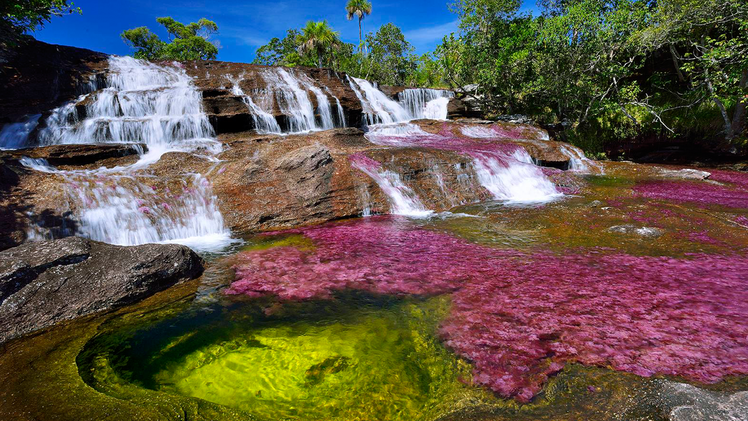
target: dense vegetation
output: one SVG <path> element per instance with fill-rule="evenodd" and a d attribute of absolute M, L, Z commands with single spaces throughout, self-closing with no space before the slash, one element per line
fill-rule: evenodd
<path fill-rule="evenodd" d="M 68 0 L 16 0 L 14 1 L 4 1 L 0 2 L 0 48 L 17 45 L 24 33 L 38 29 L 45 23 L 50 21 L 53 16 L 60 16 L 71 13 L 80 12 L 79 8 L 75 8 L 72 2 Z"/>
<path fill-rule="evenodd" d="M 437 63 L 430 53 L 419 57 L 415 55 L 413 46 L 407 41 L 401 29 L 393 24 L 389 23 L 380 27 L 376 32 L 363 35 L 359 45 L 342 42 L 335 31 L 325 22 L 310 22 L 302 30 L 290 29 L 283 39 L 274 38 L 267 44 L 259 48 L 256 52 L 255 64 L 270 65 L 322 67 L 326 66 L 352 75 L 388 85 L 435 86 L 444 84 Z M 312 48 L 307 47 L 310 35 L 317 31 L 309 28 L 325 28 Z"/>
<path fill-rule="evenodd" d="M 138 58 L 152 60 L 210 60 L 215 59 L 218 53 L 218 48 L 207 39 L 211 35 L 217 33 L 218 27 L 216 23 L 207 19 L 203 18 L 196 22 L 185 25 L 168 16 L 156 19 L 158 23 L 165 27 L 169 35 L 169 43 L 163 41 L 146 27 L 140 27 L 124 31 L 121 36 L 126 43 L 136 49 L 134 56 Z"/>
<path fill-rule="evenodd" d="M 490 114 L 524 113 L 546 124 L 563 124 L 567 136 L 590 149 L 600 149 L 605 140 L 649 135 L 707 137 L 725 151 L 743 144 L 748 96 L 748 4 L 743 0 L 542 0 L 542 15 L 534 17 L 519 11 L 520 0 L 458 0 L 452 6 L 460 21 L 460 33 L 447 37 L 437 51 L 441 68 L 450 84 L 457 89 L 472 84 L 478 87 L 471 93 Z"/>

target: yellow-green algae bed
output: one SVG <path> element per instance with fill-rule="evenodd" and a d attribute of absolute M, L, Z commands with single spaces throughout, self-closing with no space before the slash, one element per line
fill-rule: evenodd
<path fill-rule="evenodd" d="M 659 376 L 646 378 L 608 368 L 568 364 L 528 403 L 522 404 L 473 385 L 471 361 L 460 358 L 444 346 L 437 329 L 450 312 L 450 294 L 428 297 L 384 296 L 344 291 L 328 299 L 285 303 L 272 298 L 227 297 L 220 289 L 232 279 L 232 257 L 212 260 L 204 278 L 181 285 L 132 306 L 111 313 L 77 320 L 3 345 L 0 350 L 0 420 L 546 420 L 668 420 L 673 407 L 691 402 L 666 391 L 671 384 L 684 385 L 684 380 Z M 482 218 L 451 218 L 420 223 L 426 229 L 442 231 L 491 247 L 520 249 L 547 248 L 558 252 L 581 247 L 599 247 L 639 255 L 679 255 L 691 252 L 716 253 L 748 247 L 748 237 L 730 221 L 746 212 L 733 209 L 709 208 L 637 199 L 626 190 L 636 181 L 614 176 L 589 178 L 583 197 L 574 197 L 542 207 L 475 206 L 458 209 Z M 251 237 L 242 252 L 284 247 L 312 250 L 315 244 L 301 234 Z M 714 385 L 696 385 L 719 397 L 748 389 L 748 378 L 732 377 Z M 637 227 L 655 226 L 661 230 L 656 236 L 640 236 L 608 228 L 632 223 Z M 698 242 L 688 235 L 699 233 Z"/>

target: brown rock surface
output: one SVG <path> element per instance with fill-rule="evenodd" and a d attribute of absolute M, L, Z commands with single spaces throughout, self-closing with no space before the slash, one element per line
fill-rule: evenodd
<path fill-rule="evenodd" d="M 114 308 L 138 301 L 181 281 L 195 278 L 203 272 L 202 259 L 187 247 L 176 245 L 159 245 L 153 244 L 131 247 L 115 246 L 75 237 L 42 242 L 31 242 L 0 252 L 0 339 L 0 343 L 63 321 Z"/>

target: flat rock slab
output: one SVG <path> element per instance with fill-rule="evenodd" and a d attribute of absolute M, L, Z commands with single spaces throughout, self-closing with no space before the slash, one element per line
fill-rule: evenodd
<path fill-rule="evenodd" d="M 0 252 L 0 343 L 36 330 L 48 327 L 59 322 L 110 309 L 136 302 L 179 282 L 200 276 L 203 270 L 203 260 L 187 246 L 152 244 L 129 247 L 111 245 L 77 237 L 41 242 L 31 242 Z"/>
<path fill-rule="evenodd" d="M 57 166 L 82 166 L 97 163 L 101 161 L 135 155 L 147 152 L 147 146 L 143 144 L 126 144 L 94 145 L 80 144 L 66 145 L 54 145 L 6 152 L 8 155 L 17 159 L 24 157 L 39 159 L 45 159 L 50 165 Z"/>

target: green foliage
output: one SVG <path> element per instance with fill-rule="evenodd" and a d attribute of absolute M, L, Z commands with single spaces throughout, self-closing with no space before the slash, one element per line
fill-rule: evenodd
<path fill-rule="evenodd" d="M 364 0 L 349 0 L 346 5 L 347 19 L 351 21 L 354 17 L 358 17 L 359 29 L 359 50 L 363 45 L 363 41 L 362 22 L 365 16 L 370 15 L 372 11 L 372 5 L 370 1 Z"/>
<path fill-rule="evenodd" d="M 334 52 L 340 47 L 341 43 L 338 32 L 334 31 L 325 20 L 320 22 L 308 21 L 306 26 L 302 28 L 301 33 L 297 38 L 299 46 L 298 51 L 300 55 L 311 55 L 316 56 L 318 68 L 322 68 L 323 64 L 331 65 L 334 59 Z"/>
<path fill-rule="evenodd" d="M 413 54 L 414 48 L 406 39 L 401 29 L 392 24 L 383 25 L 376 33 L 367 34 L 364 43 L 358 47 L 353 44 L 344 43 L 338 38 L 338 34 L 325 22 L 310 22 L 301 30 L 289 30 L 283 39 L 275 38 L 257 50 L 254 64 L 289 66 L 325 66 L 359 77 L 383 84 L 432 87 L 430 86 L 445 86 L 441 64 L 432 54 L 426 54 L 419 57 Z"/>
<path fill-rule="evenodd" d="M 0 3 L 0 44 L 16 45 L 20 36 L 25 32 L 34 31 L 48 22 L 55 16 L 61 16 L 72 13 L 81 13 L 80 9 L 75 7 L 72 1 L 66 0 L 7 0 Z"/>
<path fill-rule="evenodd" d="M 298 63 L 300 58 L 298 51 L 300 46 L 298 41 L 300 34 L 299 30 L 292 29 L 287 31 L 286 36 L 282 39 L 274 38 L 266 45 L 260 47 L 256 52 L 256 56 L 253 64 L 272 66 L 292 66 L 292 63 Z"/>
<path fill-rule="evenodd" d="M 146 27 L 139 27 L 122 32 L 121 37 L 127 44 L 136 49 L 134 56 L 141 59 L 156 60 L 214 60 L 218 53 L 217 47 L 209 41 L 208 37 L 218 32 L 217 24 L 207 19 L 203 18 L 186 26 L 170 17 L 157 18 L 157 22 L 165 27 L 169 36 L 169 43 L 164 41 Z"/>
<path fill-rule="evenodd" d="M 516 0 L 457 0 L 451 7 L 460 19 L 460 33 L 445 37 L 435 54 L 448 83 L 458 91 L 466 85 L 478 85 L 474 95 L 489 114 L 522 113 L 548 124 L 565 123 L 567 137 L 577 139 L 597 139 L 593 149 L 600 149 L 606 140 L 639 136 L 648 133 L 671 136 L 693 131 L 694 127 L 709 128 L 714 126 L 695 121 L 707 115 L 721 119 L 722 132 L 728 141 L 741 136 L 745 129 L 745 106 L 748 95 L 748 4 L 743 0 L 625 0 L 543 0 L 544 13 L 534 18 L 519 11 L 520 2 Z"/>

